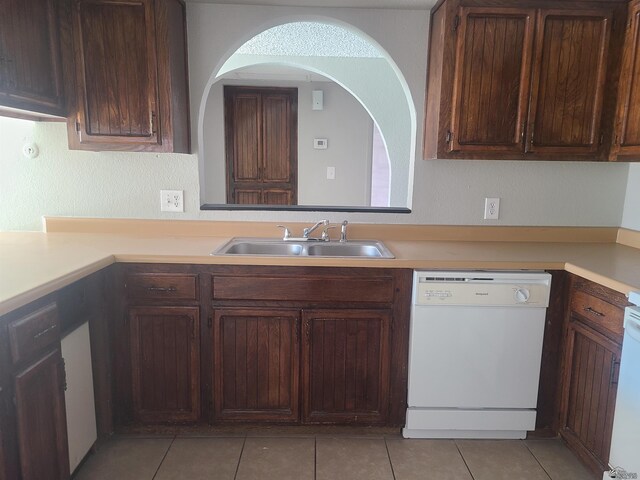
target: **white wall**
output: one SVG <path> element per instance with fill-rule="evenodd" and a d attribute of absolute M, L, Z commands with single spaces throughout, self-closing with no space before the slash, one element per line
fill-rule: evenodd
<path fill-rule="evenodd" d="M 325 217 L 332 221 L 431 224 L 569 225 L 621 226 L 629 166 L 624 164 L 480 161 L 416 161 L 413 212 L 407 215 L 322 213 L 199 211 L 198 155 L 158 155 L 150 154 L 69 152 L 66 146 L 66 130 L 63 124 L 35 124 L 31 129 L 42 150 L 41 157 L 32 161 L 23 160 L 20 153 L 21 141 L 1 123 L 0 128 L 0 196 L 9 199 L 9 208 L 0 209 L 0 230 L 21 229 L 40 229 L 40 215 L 70 215 L 100 217 L 165 218 L 216 220 L 260 220 L 273 222 L 310 221 Z M 422 125 L 426 60 L 428 11 L 402 10 L 315 9 L 197 4 L 188 3 L 188 15 L 192 116 L 196 120 L 209 76 L 227 57 L 220 57 L 222 49 L 230 54 L 248 38 L 280 21 L 299 20 L 306 16 L 331 17 L 352 23 L 377 40 L 393 57 L 401 68 L 413 94 L 418 116 L 418 125 Z M 185 214 L 168 214 L 159 212 L 159 192 L 161 188 L 185 190 Z M 483 200 L 486 195 L 502 197 L 501 219 L 493 222 L 482 221 Z M 236 28 L 249 24 L 253 29 L 243 36 Z M 637 169 L 634 165 L 632 177 L 637 179 Z"/>
<path fill-rule="evenodd" d="M 225 203 L 226 194 L 223 101 L 223 85 L 280 86 L 298 88 L 298 203 L 302 205 L 368 205 L 369 201 L 371 155 L 372 139 L 372 120 L 358 101 L 338 85 L 332 82 L 252 81 L 223 79 L 213 85 L 209 95 L 205 120 L 205 140 L 204 150 L 207 160 L 206 172 L 206 203 Z M 324 110 L 312 111 L 311 92 L 316 89 L 324 91 Z M 328 138 L 328 147 L 325 151 L 313 149 L 313 138 Z M 328 180 L 326 173 L 328 165 L 336 168 L 336 180 Z"/>
<path fill-rule="evenodd" d="M 626 194 L 622 222 L 622 227 L 635 230 L 640 230 L 640 163 L 630 164 Z"/>

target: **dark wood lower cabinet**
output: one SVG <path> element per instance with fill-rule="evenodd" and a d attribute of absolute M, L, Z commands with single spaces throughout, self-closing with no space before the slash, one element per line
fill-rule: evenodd
<path fill-rule="evenodd" d="M 56 479 L 65 480 L 69 479 L 68 448 L 67 444 L 63 364 L 60 349 L 57 348 L 19 373 L 15 377 L 15 401 L 16 425 L 20 458 L 21 480 L 31 480 Z"/>
<path fill-rule="evenodd" d="M 568 330 L 565 354 L 566 376 L 564 382 L 563 403 L 560 434 L 594 472 L 601 472 L 607 469 L 611 439 L 621 351 L 621 346 L 591 328 L 577 319 L 572 318 Z"/>
<path fill-rule="evenodd" d="M 200 416 L 200 320 L 198 307 L 177 306 L 179 307 L 152 306 L 154 307 L 134 307 L 129 310 L 133 415 L 134 419 L 141 422 L 195 422 Z"/>
<path fill-rule="evenodd" d="M 297 422 L 299 418 L 299 310 L 265 309 L 228 309 L 216 310 L 214 320 L 214 415 L 217 420 L 234 420 L 280 422 Z"/>

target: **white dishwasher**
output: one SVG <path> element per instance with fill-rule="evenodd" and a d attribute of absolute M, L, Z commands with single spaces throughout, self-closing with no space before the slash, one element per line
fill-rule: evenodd
<path fill-rule="evenodd" d="M 410 340 L 408 404 L 406 424 L 402 434 L 407 438 L 525 438 L 527 430 L 535 429 L 536 407 L 546 310 L 548 305 L 551 277 L 548 273 L 524 271 L 509 272 L 469 271 L 415 271 L 414 277 Z"/>

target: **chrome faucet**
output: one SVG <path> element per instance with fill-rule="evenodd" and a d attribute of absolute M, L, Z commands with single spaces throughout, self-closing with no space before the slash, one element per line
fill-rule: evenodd
<path fill-rule="evenodd" d="M 325 226 L 325 227 L 329 225 L 329 221 L 325 219 L 318 222 L 312 226 L 303 229 L 303 238 L 308 239 L 310 239 L 310 234 L 321 226 Z"/>
<path fill-rule="evenodd" d="M 348 221 L 346 220 L 344 220 L 341 225 L 341 229 L 340 242 L 343 243 L 347 242 L 347 229 Z"/>

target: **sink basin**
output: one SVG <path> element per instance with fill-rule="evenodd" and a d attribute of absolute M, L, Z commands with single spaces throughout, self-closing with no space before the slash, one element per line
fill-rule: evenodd
<path fill-rule="evenodd" d="M 236 255 L 259 256 L 302 256 L 325 257 L 372 258 L 396 258 L 382 242 L 372 240 L 350 241 L 344 243 L 287 241 L 261 238 L 234 238 L 213 252 L 212 255 Z"/>

